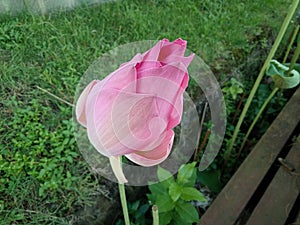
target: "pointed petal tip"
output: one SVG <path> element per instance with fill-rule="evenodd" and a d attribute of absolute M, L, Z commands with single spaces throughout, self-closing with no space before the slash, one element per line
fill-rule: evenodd
<path fill-rule="evenodd" d="M 183 45 L 181 46 L 186 46 L 187 45 L 187 41 L 180 38 L 179 38 L 174 41 L 173 42 L 174 44 Z"/>

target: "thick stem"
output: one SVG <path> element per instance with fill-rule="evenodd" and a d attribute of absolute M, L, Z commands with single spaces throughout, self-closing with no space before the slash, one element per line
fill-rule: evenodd
<path fill-rule="evenodd" d="M 268 67 L 282 39 L 291 20 L 294 13 L 297 8 L 299 1 L 300 0 L 294 0 L 284 21 L 282 25 L 278 35 L 266 60 L 258 76 L 254 85 L 246 102 L 237 124 L 234 131 L 231 141 L 230 140 L 230 145 L 225 154 L 224 168 L 227 164 L 228 160 L 236 140 L 239 131 L 247 112 L 250 105 L 256 92 L 261 81 L 264 75 L 265 71 Z"/>
<path fill-rule="evenodd" d="M 125 225 L 130 225 L 129 215 L 128 212 L 127 203 L 125 191 L 125 187 L 123 183 L 119 183 L 119 190 L 121 202 L 123 212 L 125 223 Z"/>
<path fill-rule="evenodd" d="M 289 76 L 295 65 L 299 57 L 300 51 L 300 41 L 298 44 L 297 42 L 297 47 L 294 54 L 290 64 L 289 66 L 289 70 L 287 72 L 286 76 Z"/>
<path fill-rule="evenodd" d="M 284 63 L 282 64 L 286 63 L 287 58 L 289 54 L 293 44 L 297 36 L 300 26 L 298 25 L 297 25 L 293 32 L 292 37 L 290 41 L 285 55 L 282 63 Z"/>
<path fill-rule="evenodd" d="M 268 97 L 260 109 L 258 113 L 248 129 L 248 130 L 244 138 L 244 140 L 239 150 L 237 158 L 240 154 L 250 134 L 258 120 L 268 104 L 271 100 L 275 94 L 275 93 L 280 89 L 276 87 L 276 88 L 273 89 L 273 90 Z"/>
<path fill-rule="evenodd" d="M 109 157 L 110 164 L 114 174 L 116 177 L 118 181 L 118 183 L 126 183 L 128 182 L 123 172 L 121 158 L 121 156 L 113 156 Z"/>
<path fill-rule="evenodd" d="M 157 205 L 153 205 L 152 209 L 153 221 L 153 225 L 159 225 L 159 218 L 158 209 Z"/>

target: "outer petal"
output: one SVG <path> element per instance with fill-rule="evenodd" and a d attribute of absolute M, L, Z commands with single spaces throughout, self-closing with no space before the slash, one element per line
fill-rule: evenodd
<path fill-rule="evenodd" d="M 143 61 L 158 61 L 158 60 L 160 53 L 161 49 L 163 46 L 165 42 L 170 42 L 166 39 L 162 39 L 164 40 L 159 41 L 156 45 L 142 55 L 143 57 Z"/>
<path fill-rule="evenodd" d="M 137 152 L 127 155 L 125 155 L 128 159 L 134 162 L 139 165 L 147 167 L 150 166 L 156 165 L 164 161 L 169 155 L 172 148 L 174 138 L 174 134 L 173 130 L 168 130 L 166 133 L 164 141 L 157 147 L 150 151 L 145 152 L 141 151 Z"/>
<path fill-rule="evenodd" d="M 183 108 L 183 93 L 188 83 L 188 76 L 186 68 L 182 63 L 175 63 L 177 64 L 163 66 L 163 67 L 145 70 L 138 73 L 137 88 L 137 93 L 151 93 L 157 95 L 157 101 L 159 112 L 159 117 L 163 118 L 166 121 L 168 121 L 167 129 L 171 129 L 178 125 L 181 119 L 182 112 Z"/>
<path fill-rule="evenodd" d="M 184 68 L 188 68 L 189 64 L 190 64 L 194 57 L 194 54 L 189 55 L 191 56 L 186 57 L 175 55 L 170 56 L 166 57 L 163 61 L 162 59 L 162 63 L 167 64 L 172 64 L 180 62 L 186 67 Z"/>
<path fill-rule="evenodd" d="M 132 88 L 131 92 L 135 92 L 135 85 L 131 85 L 136 83 L 135 82 L 137 78 L 136 68 L 136 64 L 132 63 L 134 64 L 127 64 L 119 68 L 115 71 L 113 72 L 104 79 L 102 80 L 103 84 L 103 89 L 122 89 L 130 84 Z"/>
<path fill-rule="evenodd" d="M 87 113 L 87 130 L 90 141 L 97 150 L 102 154 L 108 156 L 114 156 L 128 154 L 140 150 L 148 150 L 159 145 L 164 137 L 160 134 L 164 132 L 167 124 L 157 118 L 158 113 L 157 110 L 156 97 L 148 94 L 138 94 L 127 92 L 123 90 L 111 89 L 97 90 L 96 86 L 90 95 L 87 102 L 87 106 L 89 110 Z"/>
<path fill-rule="evenodd" d="M 88 96 L 87 103 L 87 108 L 90 110 L 87 110 L 87 131 L 88 137 L 90 141 L 97 150 L 100 153 L 108 157 L 114 155 L 120 155 L 133 152 L 131 150 L 127 149 L 123 146 L 119 145 L 118 149 L 114 148 L 112 153 L 111 147 L 117 143 L 118 143 L 112 126 L 111 115 L 113 101 L 120 91 L 116 89 L 104 89 L 97 90 L 97 87 L 95 87 L 92 93 Z"/>
<path fill-rule="evenodd" d="M 133 150 L 133 151 L 144 150 L 149 150 L 159 145 L 160 144 L 159 140 L 161 139 L 161 133 L 163 133 L 166 127 L 166 123 L 158 118 L 158 112 L 156 100 L 156 96 L 147 94 L 134 94 L 122 91 L 121 90 L 115 101 L 112 110 L 112 125 L 117 139 L 123 146 Z M 112 151 L 116 147 L 112 146 Z"/>
<path fill-rule="evenodd" d="M 113 133 L 111 126 L 111 120 L 110 118 L 112 105 L 114 100 L 118 94 L 119 90 L 125 87 L 130 83 L 132 88 L 130 91 L 135 92 L 136 70 L 134 65 L 129 65 L 118 69 L 103 80 L 95 85 L 88 95 L 86 102 L 86 123 L 88 136 L 90 141 L 97 150 L 102 154 L 106 156 L 110 156 L 108 144 L 106 143 L 115 142 Z M 119 155 L 128 153 L 133 151 L 127 149 L 121 148 L 123 149 L 116 149 L 114 155 Z"/>
<path fill-rule="evenodd" d="M 137 68 L 137 79 L 141 78 L 140 77 L 140 74 L 150 69 L 160 68 L 161 67 L 165 65 L 160 62 L 156 61 L 144 61 L 139 64 L 138 64 L 136 68 Z"/>
<path fill-rule="evenodd" d="M 93 81 L 89 83 L 87 87 L 84 89 L 79 98 L 76 105 L 76 116 L 78 121 L 82 126 L 86 127 L 87 123 L 86 118 L 86 104 L 87 98 L 93 87 L 99 82 L 101 82 L 98 80 L 93 80 Z"/>
<path fill-rule="evenodd" d="M 135 65 L 141 62 L 143 59 L 142 55 L 139 53 L 137 54 L 129 61 L 122 64 L 121 64 L 119 68 L 126 66 L 133 65 Z"/>

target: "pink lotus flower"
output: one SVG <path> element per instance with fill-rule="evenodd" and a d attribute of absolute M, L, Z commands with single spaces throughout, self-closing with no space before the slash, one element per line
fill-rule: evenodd
<path fill-rule="evenodd" d="M 183 93 L 187 87 L 189 78 L 187 68 L 194 56 L 184 57 L 186 46 L 186 41 L 178 39 L 173 42 L 163 39 L 156 44 L 153 48 L 142 54 L 138 54 L 130 61 L 121 65 L 118 69 L 102 80 L 94 80 L 84 89 L 79 98 L 76 107 L 76 114 L 78 122 L 87 129 L 88 138 L 98 152 L 110 158 L 110 161 L 114 172 L 120 183 L 127 182 L 120 166 L 120 156 L 124 155 L 133 162 L 142 166 L 151 166 L 159 164 L 167 158 L 170 153 L 173 144 L 174 132 L 172 129 L 180 123 L 183 109 Z"/>

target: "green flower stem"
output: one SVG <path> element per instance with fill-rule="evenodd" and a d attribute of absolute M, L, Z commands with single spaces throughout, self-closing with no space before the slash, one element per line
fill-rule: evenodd
<path fill-rule="evenodd" d="M 128 212 L 127 203 L 125 191 L 125 185 L 123 183 L 119 183 L 119 188 L 121 203 L 123 211 L 124 219 L 125 219 L 125 223 L 126 225 L 130 225 L 129 215 Z"/>
<path fill-rule="evenodd" d="M 289 69 L 287 72 L 286 76 L 289 76 L 291 71 L 292 71 L 299 57 L 300 51 L 300 41 L 298 44 L 297 42 L 297 47 L 294 54 L 290 64 Z"/>
<path fill-rule="evenodd" d="M 293 44 L 297 36 L 300 26 L 300 25 L 297 25 L 293 32 L 293 34 L 290 41 L 285 55 L 282 63 L 284 63 L 282 64 L 286 63 L 287 58 L 289 54 Z"/>
<path fill-rule="evenodd" d="M 225 167 L 226 167 L 228 159 L 231 154 L 234 145 L 239 131 L 244 119 L 246 114 L 255 94 L 262 79 L 264 75 L 265 71 L 268 67 L 283 37 L 297 7 L 299 3 L 299 0 L 294 0 L 284 21 L 277 37 L 261 70 L 252 89 L 244 107 L 234 131 L 232 138 L 230 142 L 230 145 L 225 154 L 224 168 Z"/>
<path fill-rule="evenodd" d="M 159 225 L 159 218 L 158 209 L 157 205 L 154 205 L 152 208 L 153 221 L 153 225 Z"/>
<path fill-rule="evenodd" d="M 242 144 L 239 150 L 237 157 L 239 157 L 244 146 L 249 136 L 258 120 L 261 115 L 265 109 L 268 104 L 279 89 L 278 87 L 275 87 L 266 100 L 260 109 L 260 110 L 251 124 L 245 136 Z M 297 43 L 297 47 L 293 56 L 288 70 L 286 76 L 289 76 L 291 71 L 292 71 L 296 62 L 299 57 L 300 51 L 300 43 Z M 295 40 L 295 36 L 296 37 L 299 30 L 299 25 L 298 25 L 293 34 L 293 36 L 288 49 L 287 52 L 290 52 L 290 48 Z"/>
<path fill-rule="evenodd" d="M 255 125 L 263 112 L 268 104 L 279 89 L 280 88 L 275 87 L 266 100 L 260 109 L 254 120 L 252 122 L 245 136 L 242 144 L 239 150 L 237 158 L 240 154 L 250 134 Z"/>

